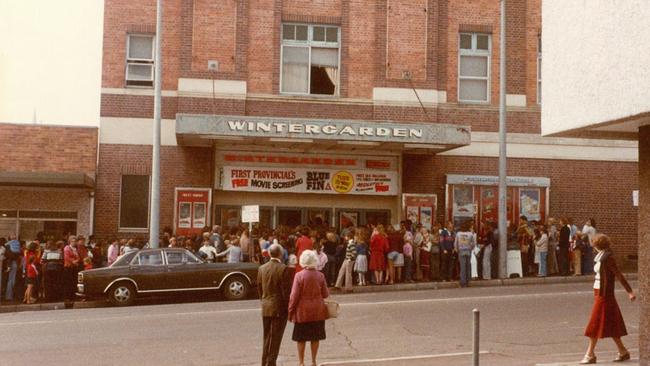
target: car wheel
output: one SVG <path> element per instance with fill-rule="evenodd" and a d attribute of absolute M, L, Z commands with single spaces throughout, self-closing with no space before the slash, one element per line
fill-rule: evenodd
<path fill-rule="evenodd" d="M 118 306 L 127 306 L 132 305 L 134 301 L 136 296 L 135 288 L 131 283 L 127 282 L 121 282 L 112 286 L 109 291 L 109 300 L 113 305 Z"/>
<path fill-rule="evenodd" d="M 240 276 L 231 276 L 225 281 L 223 289 L 224 296 L 229 300 L 241 300 L 246 298 L 250 287 L 247 280 Z"/>

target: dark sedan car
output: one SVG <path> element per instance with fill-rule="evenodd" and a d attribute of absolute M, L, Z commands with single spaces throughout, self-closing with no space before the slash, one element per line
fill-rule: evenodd
<path fill-rule="evenodd" d="M 112 304 L 120 306 L 131 305 L 138 295 L 196 291 L 221 291 L 228 300 L 237 300 L 246 298 L 255 283 L 257 277 L 258 265 L 254 263 L 209 263 L 202 260 L 186 249 L 180 248 L 161 248 L 159 249 L 145 249 L 123 255 L 110 267 L 83 271 L 78 274 L 77 295 L 89 298 L 96 298 L 107 297 Z"/>

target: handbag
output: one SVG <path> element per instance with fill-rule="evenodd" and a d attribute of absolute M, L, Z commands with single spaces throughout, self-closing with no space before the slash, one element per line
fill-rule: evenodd
<path fill-rule="evenodd" d="M 339 313 L 340 306 L 336 301 L 330 300 L 324 300 L 324 303 L 327 310 L 328 315 L 328 319 L 331 318 L 337 318 Z"/>

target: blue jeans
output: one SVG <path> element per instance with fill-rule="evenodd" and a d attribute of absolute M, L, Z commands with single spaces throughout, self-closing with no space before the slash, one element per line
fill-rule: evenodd
<path fill-rule="evenodd" d="M 470 252 L 468 251 L 459 253 L 460 271 L 460 283 L 461 287 L 467 287 L 468 283 L 471 276 L 470 272 L 471 270 L 471 259 Z"/>
<path fill-rule="evenodd" d="M 6 286 L 5 297 L 5 299 L 9 301 L 13 301 L 14 297 L 14 291 L 13 291 L 16 281 L 17 269 L 18 269 L 17 265 L 17 261 L 13 260 L 12 260 L 8 266 L 10 269 Z"/>
<path fill-rule="evenodd" d="M 547 260 L 548 252 L 539 252 L 540 259 L 538 275 L 541 276 L 547 276 Z"/>

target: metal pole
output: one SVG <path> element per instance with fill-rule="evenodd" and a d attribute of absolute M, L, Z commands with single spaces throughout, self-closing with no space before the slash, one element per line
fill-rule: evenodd
<path fill-rule="evenodd" d="M 479 366 L 479 345 L 480 323 L 480 311 L 477 309 L 473 309 L 473 361 L 472 366 Z"/>
<path fill-rule="evenodd" d="M 499 40 L 500 56 L 499 89 L 500 93 L 499 100 L 499 204 L 498 208 L 499 260 L 499 278 L 503 279 L 507 277 L 507 208 L 506 204 L 507 196 L 507 188 L 506 177 L 507 173 L 506 140 L 506 61 L 506 0 L 500 0 L 501 13 L 500 26 L 500 35 Z"/>
<path fill-rule="evenodd" d="M 162 40 L 162 0 L 157 0 L 156 31 L 154 86 L 155 93 L 154 98 L 154 110 L 153 139 L 152 143 L 153 147 L 152 158 L 150 212 L 150 225 L 149 244 L 151 248 L 159 248 L 160 216 L 160 171 L 161 117 L 161 94 L 162 72 L 162 60 L 161 56 Z"/>

